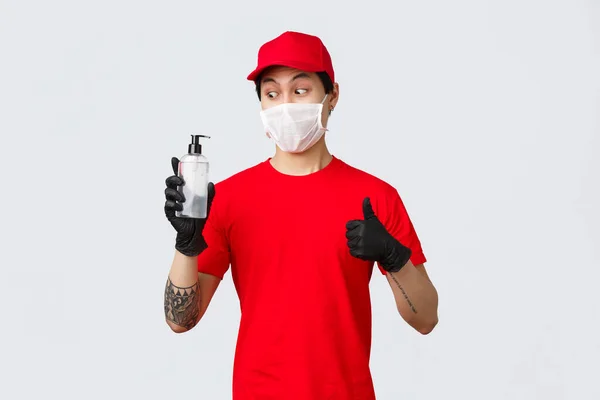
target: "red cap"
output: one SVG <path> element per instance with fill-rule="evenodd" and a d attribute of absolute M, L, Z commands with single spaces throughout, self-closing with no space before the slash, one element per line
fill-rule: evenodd
<path fill-rule="evenodd" d="M 287 31 L 276 38 L 262 45 L 259 50 L 258 55 L 258 64 L 255 70 L 248 75 L 247 79 L 253 81 L 257 78 L 264 69 L 268 67 L 277 65 L 284 66 L 310 72 L 326 72 L 333 83 L 334 81 L 334 72 L 330 54 L 322 42 L 318 37 L 298 32 Z"/>

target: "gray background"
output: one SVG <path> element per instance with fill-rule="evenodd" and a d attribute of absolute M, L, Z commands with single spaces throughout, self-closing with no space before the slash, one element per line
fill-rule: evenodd
<path fill-rule="evenodd" d="M 2 193 L 0 301 L 2 306 L 0 397 L 8 399 L 97 399 L 230 398 L 231 370 L 240 308 L 228 273 L 200 326 L 182 336 L 172 333 L 163 320 L 163 288 L 173 255 L 174 232 L 162 213 L 164 180 L 170 173 L 170 157 L 184 155 L 191 132 L 213 135 L 204 150 L 211 162 L 211 178 L 217 181 L 266 159 L 275 150 L 263 133 L 254 86 L 244 78 L 255 67 L 257 47 L 288 29 L 320 35 L 332 54 L 341 96 L 329 125 L 328 142 L 334 155 L 393 184 L 403 197 L 429 260 L 427 267 L 440 295 L 440 324 L 429 337 L 416 334 L 397 314 L 389 285 L 378 272 L 372 280 L 374 318 L 372 368 L 378 399 L 598 399 L 599 341 L 597 289 L 600 233 L 599 191 L 600 9 L 598 1 L 437 1 L 302 2 L 0 1 L 0 113 Z"/>

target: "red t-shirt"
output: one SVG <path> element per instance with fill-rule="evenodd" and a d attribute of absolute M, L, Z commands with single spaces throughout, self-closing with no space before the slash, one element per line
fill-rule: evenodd
<path fill-rule="evenodd" d="M 241 318 L 233 369 L 233 400 L 373 400 L 375 396 L 369 365 L 371 345 L 371 307 L 369 285 L 374 263 L 360 260 L 350 255 L 345 234 L 347 220 L 363 218 L 362 204 L 364 197 L 369 196 L 375 213 L 391 234 L 412 251 L 411 261 L 416 265 L 426 261 L 418 238 L 398 192 L 389 184 L 334 157 L 332 161 L 320 171 L 304 176 L 285 175 L 274 169 L 268 160 L 234 175 L 216 185 L 216 194 L 203 234 L 209 247 L 198 257 L 198 271 L 222 278 L 231 263 L 231 273 L 241 306 Z"/>

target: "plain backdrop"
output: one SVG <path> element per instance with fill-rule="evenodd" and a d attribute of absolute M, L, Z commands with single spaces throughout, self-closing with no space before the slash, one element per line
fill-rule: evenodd
<path fill-rule="evenodd" d="M 439 292 L 439 326 L 427 337 L 414 332 L 397 314 L 388 282 L 379 274 L 372 275 L 374 325 L 371 365 L 378 399 L 600 399 L 600 336 L 597 285 L 600 262 L 600 5 L 598 1 L 506 0 L 323 2 L 77 1 L 0 1 L 0 59 L 1 265 L 0 396 L 5 399 L 230 399 L 231 373 L 240 307 L 228 272 L 201 324 L 187 334 L 174 335 L 163 321 L 163 289 L 173 256 L 175 232 L 163 215 L 165 177 L 171 174 L 170 157 L 184 155 L 191 133 L 212 135 L 203 148 L 211 163 L 211 180 L 218 181 L 268 158 L 275 149 L 263 133 L 254 85 L 245 78 L 255 66 L 258 46 L 289 29 L 319 35 L 331 51 L 341 98 L 331 119 L 326 141 L 334 155 L 391 183 L 400 192 L 421 239 L 430 275 Z"/>

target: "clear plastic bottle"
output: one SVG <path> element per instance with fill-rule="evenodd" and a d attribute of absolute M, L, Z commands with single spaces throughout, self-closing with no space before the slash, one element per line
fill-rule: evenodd
<path fill-rule="evenodd" d="M 207 214 L 208 186 L 209 180 L 208 176 L 209 170 L 209 164 L 208 160 L 202 153 L 202 147 L 199 142 L 201 138 L 210 138 L 209 136 L 201 135 L 192 135 L 192 141 L 188 147 L 188 154 L 184 155 L 180 160 L 178 170 L 178 176 L 182 178 L 185 183 L 179 187 L 179 192 L 184 195 L 185 200 L 182 204 L 184 210 L 176 212 L 176 216 L 187 218 L 206 218 Z"/>

